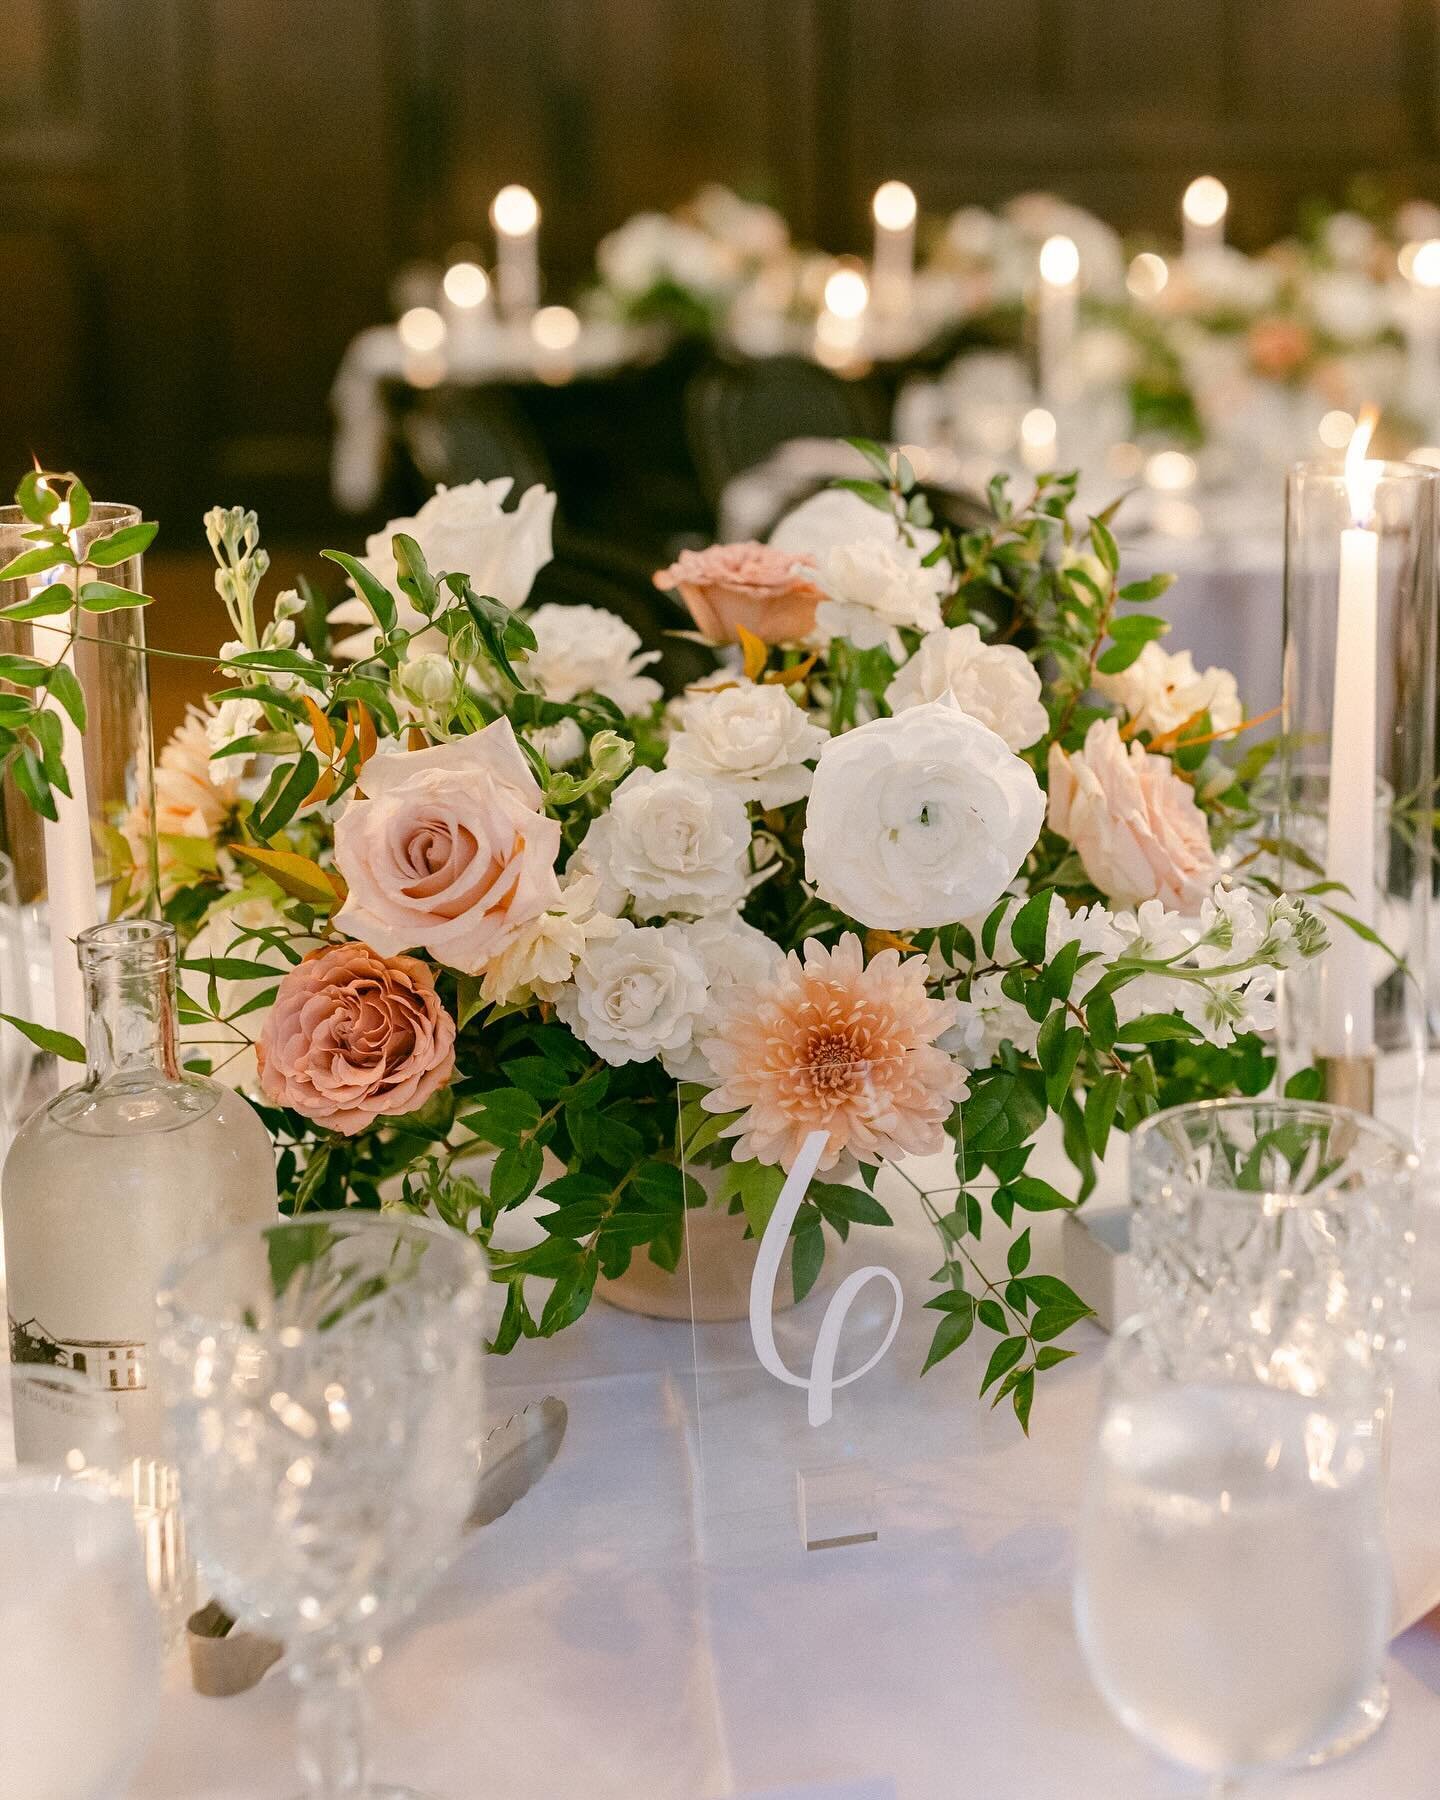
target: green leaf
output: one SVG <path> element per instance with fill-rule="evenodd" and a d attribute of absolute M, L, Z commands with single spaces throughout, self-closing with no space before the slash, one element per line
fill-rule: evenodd
<path fill-rule="evenodd" d="M 76 1039 L 68 1034 L 21 1018 L 12 1014 L 0 1012 L 0 1018 L 20 1032 L 26 1039 L 43 1051 L 55 1055 L 63 1060 L 84 1063 L 86 1059 L 85 1047 Z"/>
<path fill-rule="evenodd" d="M 1051 890 L 1041 890 L 1030 897 L 1020 909 L 1011 924 L 1011 939 L 1018 956 L 1031 963 L 1040 964 L 1045 961 L 1047 944 L 1047 929 L 1053 895 Z"/>
<path fill-rule="evenodd" d="M 1024 1355 L 1028 1341 L 1022 1336 L 1005 1337 L 996 1347 L 988 1364 L 979 1393 L 984 1394 L 992 1384 L 1009 1371 Z"/>
<path fill-rule="evenodd" d="M 486 1003 L 482 996 L 482 977 L 461 974 L 457 978 L 457 999 L 456 1012 L 457 1028 L 462 1030 L 479 1011 L 483 1010 Z"/>
<path fill-rule="evenodd" d="M 400 588 L 426 617 L 432 616 L 438 602 L 438 589 L 419 544 L 411 535 L 396 532 L 391 539 Z"/>
<path fill-rule="evenodd" d="M 250 831 L 260 840 L 269 840 L 289 824 L 319 780 L 320 763 L 312 751 L 303 751 L 287 775 L 283 763 L 277 768 L 276 775 L 280 778 L 277 792 L 274 780 L 249 820 Z"/>
<path fill-rule="evenodd" d="M 792 1261 L 792 1279 L 794 1298 L 797 1303 L 803 1300 L 812 1289 L 823 1265 L 825 1250 L 823 1228 L 817 1224 L 796 1232 L 793 1238 Z"/>
<path fill-rule="evenodd" d="M 1012 1241 L 1007 1254 L 1007 1267 L 1012 1277 L 1022 1274 L 1028 1265 L 1031 1253 L 1031 1234 L 1028 1226 Z"/>
<path fill-rule="evenodd" d="M 31 657 L 14 654 L 0 654 L 0 681 L 5 681 L 20 687 L 33 688 L 45 685 L 49 675 L 49 666 Z"/>
<path fill-rule="evenodd" d="M 120 528 L 92 543 L 86 553 L 86 562 L 97 567 L 111 567 L 121 562 L 140 555 L 149 547 L 159 528 L 157 523 L 148 521 Z"/>
<path fill-rule="evenodd" d="M 59 505 L 59 494 L 39 469 L 30 469 L 22 476 L 15 493 L 15 500 L 30 522 L 44 525 Z"/>
<path fill-rule="evenodd" d="M 1078 1352 L 1063 1349 L 1053 1345 L 1047 1345 L 1038 1351 L 1035 1361 L 1035 1367 L 1042 1371 L 1056 1366 L 1065 1360 L 1073 1358 Z"/>
<path fill-rule="evenodd" d="M 521 1137 L 538 1126 L 542 1111 L 533 1097 L 519 1089 L 501 1088 L 477 1096 L 478 1110 L 463 1115 L 459 1122 L 482 1141 L 500 1148 L 518 1142 Z"/>
<path fill-rule="evenodd" d="M 761 1237 L 773 1211 L 785 1178 L 784 1171 L 777 1166 L 752 1161 L 732 1164 L 733 1175 L 736 1182 L 747 1221 L 756 1238 Z"/>
<path fill-rule="evenodd" d="M 49 779 L 40 758 L 27 746 L 22 746 L 19 756 L 11 764 L 11 773 L 22 796 L 31 807 L 43 817 L 53 822 L 58 819 L 58 811 Z"/>
<path fill-rule="evenodd" d="M 344 569 L 369 607 L 381 632 L 387 635 L 396 628 L 398 613 L 394 599 L 385 586 L 357 558 L 341 551 L 323 550 L 320 555 Z"/>
<path fill-rule="evenodd" d="M 1141 1045 L 1169 1041 L 1192 1041 L 1198 1035 L 1194 1027 L 1177 1014 L 1146 1014 L 1119 1028 L 1116 1037 L 1117 1042 Z"/>
<path fill-rule="evenodd" d="M 78 529 L 87 523 L 91 515 L 92 502 L 89 490 L 79 478 L 75 477 L 71 481 L 67 497 L 69 509 L 69 528 Z"/>
<path fill-rule="evenodd" d="M 74 671 L 64 662 L 55 665 L 51 670 L 46 684 L 48 691 L 65 710 L 78 731 L 84 732 L 86 728 L 87 712 L 84 691 Z"/>
<path fill-rule="evenodd" d="M 513 1207 L 528 1197 L 539 1181 L 542 1169 L 543 1153 L 541 1145 L 533 1138 L 519 1144 L 505 1147 L 496 1159 L 489 1186 L 491 1201 L 503 1210 Z"/>
<path fill-rule="evenodd" d="M 282 978 L 288 973 L 288 969 L 268 967 L 236 957 L 202 957 L 184 959 L 179 966 L 183 969 L 214 976 L 219 979 L 242 982 L 253 980 Z"/>
<path fill-rule="evenodd" d="M 80 603 L 83 610 L 92 614 L 101 614 L 117 610 L 143 607 L 152 604 L 154 597 L 107 582 L 93 581 L 82 584 L 80 590 Z"/>
<path fill-rule="evenodd" d="M 72 593 L 65 584 L 58 582 L 41 589 L 28 599 L 15 602 L 0 610 L 0 618 L 22 621 L 64 614 L 70 611 L 73 601 Z"/>
<path fill-rule="evenodd" d="M 1060 1335 L 1084 1317 L 1090 1316 L 1092 1309 L 1080 1303 L 1074 1306 L 1058 1304 L 1043 1306 L 1036 1311 L 1030 1323 L 1031 1336 L 1038 1341 L 1048 1340 Z"/>
<path fill-rule="evenodd" d="M 1143 580 L 1127 584 L 1119 589 L 1118 597 L 1121 601 L 1143 603 L 1158 599 L 1175 583 L 1176 575 L 1169 573 L 1160 573 Z"/>
<path fill-rule="evenodd" d="M 75 567 L 75 559 L 67 543 L 43 545 L 31 550 L 22 552 L 0 569 L 0 582 L 16 580 L 46 571 L 61 565 Z"/>
<path fill-rule="evenodd" d="M 922 1368 L 922 1374 L 951 1354 L 968 1340 L 974 1330 L 975 1316 L 974 1302 L 968 1294 L 957 1294 L 952 1297 L 964 1304 L 954 1311 L 946 1311 L 939 1321 Z"/>
<path fill-rule="evenodd" d="M 1084 1120 L 1086 1136 L 1095 1157 L 1103 1157 L 1123 1087 L 1123 1076 L 1118 1072 L 1112 1071 L 1101 1077 L 1088 1092 L 1084 1106 Z"/>
<path fill-rule="evenodd" d="M 1024 1432 L 1028 1437 L 1030 1413 L 1033 1401 L 1035 1380 L 1034 1372 L 1032 1368 L 1020 1374 L 1014 1384 L 1011 1394 L 1012 1406 L 1016 1417 Z"/>
<path fill-rule="evenodd" d="M 1070 1210 L 1074 1204 L 1051 1184 L 1041 1178 L 1029 1175 L 1022 1175 L 1007 1185 L 1019 1206 L 1029 1212 L 1042 1212 L 1052 1210 Z"/>
<path fill-rule="evenodd" d="M 1313 1066 L 1296 1072 L 1285 1084 L 1284 1095 L 1285 1099 L 1313 1102 L 1323 1098 L 1324 1080 L 1322 1072 Z"/>
<path fill-rule="evenodd" d="M 1098 516 L 1090 518 L 1090 535 L 1095 551 L 1101 562 L 1113 577 L 1118 570 L 1120 558 L 1115 538 L 1107 525 Z"/>

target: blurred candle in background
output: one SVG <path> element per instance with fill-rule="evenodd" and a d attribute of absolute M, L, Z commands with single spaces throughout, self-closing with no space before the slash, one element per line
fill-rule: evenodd
<path fill-rule="evenodd" d="M 876 190 L 872 204 L 875 231 L 872 273 L 872 288 L 876 310 L 888 317 L 900 317 L 909 312 L 912 304 L 916 240 L 917 200 L 913 190 L 903 182 L 890 179 Z"/>
<path fill-rule="evenodd" d="M 443 278 L 441 298 L 441 310 L 451 345 L 462 353 L 483 334 L 490 312 L 490 281 L 483 268 L 474 259 L 463 257 L 452 261 Z"/>
<path fill-rule="evenodd" d="M 1205 175 L 1192 180 L 1185 190 L 1182 201 L 1183 247 L 1186 257 L 1193 257 L 1217 251 L 1225 245 L 1225 226 L 1229 200 L 1228 192 L 1223 183 L 1213 176 Z"/>
<path fill-rule="evenodd" d="M 1073 398 L 1075 382 L 1074 346 L 1077 326 L 1080 262 L 1078 247 L 1070 237 L 1057 235 L 1044 240 L 1038 259 L 1039 286 L 1036 301 L 1036 338 L 1038 389 L 1041 401 L 1051 410 Z"/>
<path fill-rule="evenodd" d="M 501 314 L 508 318 L 528 318 L 538 308 L 540 297 L 540 267 L 538 253 L 539 206 L 533 194 L 523 186 L 512 184 L 501 189 L 491 202 L 490 217 L 496 234 L 497 248 L 496 286 Z"/>

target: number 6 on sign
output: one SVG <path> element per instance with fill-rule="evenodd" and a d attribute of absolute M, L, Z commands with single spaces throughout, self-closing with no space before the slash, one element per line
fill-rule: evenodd
<path fill-rule="evenodd" d="M 833 1391 L 865 1376 L 885 1355 L 899 1330 L 904 1296 L 898 1279 L 891 1269 L 875 1266 L 858 1269 L 845 1278 L 830 1301 L 822 1320 L 808 1377 L 790 1372 L 778 1353 L 773 1333 L 773 1301 L 776 1283 L 790 1231 L 829 1137 L 825 1131 L 816 1131 L 806 1139 L 784 1183 L 762 1237 L 750 1288 L 750 1326 L 757 1357 L 767 1372 L 785 1384 L 805 1389 L 808 1396 L 808 1419 L 811 1427 L 820 1427 L 831 1419 Z M 850 1309 L 863 1287 L 876 1278 L 890 1283 L 894 1296 L 894 1311 L 880 1347 L 860 1367 L 837 1379 L 834 1370 L 841 1334 Z"/>

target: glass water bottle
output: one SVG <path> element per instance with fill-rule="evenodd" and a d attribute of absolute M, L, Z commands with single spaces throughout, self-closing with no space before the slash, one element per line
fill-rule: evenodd
<path fill-rule="evenodd" d="M 164 1454 L 163 1419 L 150 1361 L 156 1294 L 165 1270 L 184 1249 L 230 1226 L 270 1221 L 278 1212 L 274 1156 L 268 1131 L 242 1095 L 211 1079 L 183 1072 L 177 1060 L 176 941 L 173 926 L 150 920 L 125 920 L 86 929 L 76 940 L 86 1000 L 87 1064 L 85 1078 L 33 1113 L 15 1138 L 0 1179 L 11 1356 L 15 1362 L 59 1365 L 78 1372 L 115 1402 L 129 1454 L 145 1463 Z M 16 1410 L 17 1452 L 44 1455 L 44 1421 Z"/>

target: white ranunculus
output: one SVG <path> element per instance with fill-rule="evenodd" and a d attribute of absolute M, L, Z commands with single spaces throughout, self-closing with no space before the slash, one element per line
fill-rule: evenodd
<path fill-rule="evenodd" d="M 940 594 L 948 584 L 948 567 L 925 568 L 917 558 L 878 540 L 868 539 L 830 549 L 821 565 L 818 581 L 826 596 L 816 608 L 816 636 L 824 642 L 843 637 L 862 650 L 887 645 L 899 649 L 898 628 L 905 627 L 927 633 L 941 628 Z"/>
<path fill-rule="evenodd" d="M 542 755 L 552 771 L 573 765 L 585 752 L 586 742 L 582 728 L 575 719 L 566 717 L 550 725 L 526 728 L 525 736 Z"/>
<path fill-rule="evenodd" d="M 1150 642 L 1128 668 L 1114 675 L 1097 674 L 1094 686 L 1106 698 L 1121 706 L 1134 726 L 1157 736 L 1174 730 L 1198 714 L 1208 711 L 1214 731 L 1230 731 L 1243 722 L 1243 708 L 1234 674 L 1215 665 L 1198 672 L 1190 652 L 1167 653 L 1158 642 Z"/>
<path fill-rule="evenodd" d="M 877 720 L 831 740 L 821 753 L 808 806 L 804 842 L 807 875 L 821 897 L 866 926 L 895 930 L 917 929 L 955 922 L 992 906 L 1015 876 L 1039 835 L 1046 803 L 1033 771 L 995 733 L 948 700 L 916 706 L 890 719 Z"/>
<path fill-rule="evenodd" d="M 632 897 L 637 915 L 650 918 L 673 914 L 700 916 L 730 910 L 740 903 L 748 889 L 747 861 L 752 837 L 744 803 L 734 791 L 674 769 L 659 771 L 643 768 L 633 771 L 614 790 L 609 810 L 592 824 L 579 850 L 583 867 L 601 874 L 605 899 L 613 886 Z"/>
<path fill-rule="evenodd" d="M 548 699 L 566 704 L 585 692 L 601 694 L 630 716 L 646 712 L 663 693 L 658 681 L 639 672 L 660 659 L 658 651 L 644 652 L 637 632 L 610 610 L 592 606 L 548 603 L 537 608 L 527 620 L 537 639 L 537 648 L 516 664 L 518 672 Z"/>
<path fill-rule="evenodd" d="M 894 713 L 951 695 L 962 709 L 1000 735 L 1011 750 L 1018 751 L 1038 741 L 1049 724 L 1039 675 L 1024 652 L 1012 645 L 986 645 L 974 623 L 929 633 L 887 688 L 885 698 Z"/>
<path fill-rule="evenodd" d="M 927 528 L 910 527 L 914 547 L 903 544 L 893 515 L 871 505 L 849 490 L 826 488 L 800 504 L 776 525 L 768 540 L 771 546 L 799 555 L 810 555 L 819 563 L 830 551 L 870 539 L 908 556 L 918 563 L 940 542 L 938 532 Z"/>
<path fill-rule="evenodd" d="M 523 606 L 539 570 L 552 559 L 551 530 L 556 496 L 537 484 L 526 491 L 512 510 L 504 510 L 504 502 L 514 484 L 508 476 L 489 481 L 478 480 L 455 487 L 440 486 L 414 517 L 394 519 L 367 540 L 364 565 L 396 595 L 401 625 L 416 631 L 425 621 L 400 592 L 391 539 L 399 531 L 416 538 L 432 573 L 466 573 L 477 593 L 493 597 L 512 610 Z M 361 628 L 336 643 L 336 654 L 355 658 L 369 654 L 375 642 L 374 620 L 367 605 L 358 595 L 339 604 L 329 615 L 332 626 L 349 625 Z M 439 650 L 445 646 L 438 632 L 416 640 L 418 650 Z"/>
<path fill-rule="evenodd" d="M 692 1042 L 696 1024 L 706 1008 L 708 992 L 703 962 L 674 925 L 638 927 L 621 920 L 615 935 L 587 943 L 574 968 L 572 979 L 555 992 L 557 1015 L 587 1045 L 612 1066 L 651 1059 L 660 1054 L 683 1057 Z"/>
<path fill-rule="evenodd" d="M 706 1006 L 696 1026 L 690 1047 L 684 1052 L 667 1052 L 661 1057 L 667 1070 L 677 1079 L 714 1085 L 715 1075 L 700 1047 L 717 1029 L 731 990 L 736 987 L 757 988 L 776 977 L 786 963 L 780 946 L 733 911 L 672 928 L 683 934 L 687 946 L 698 956 L 704 968 L 708 991 Z"/>
<path fill-rule="evenodd" d="M 811 721 L 782 685 L 746 682 L 732 684 L 717 691 L 692 693 L 685 698 L 679 712 L 680 727 L 669 743 L 666 766 L 721 784 L 764 807 L 784 806 L 805 796 L 813 779 L 807 764 L 815 758 L 829 735 Z"/>

